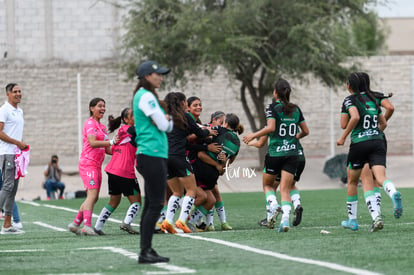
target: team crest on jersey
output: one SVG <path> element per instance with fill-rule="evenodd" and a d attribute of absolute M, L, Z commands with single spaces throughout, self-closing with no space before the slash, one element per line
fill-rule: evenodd
<path fill-rule="evenodd" d="M 156 106 L 156 104 L 154 100 L 152 100 L 147 103 L 149 104 L 151 108 L 155 108 Z"/>
<path fill-rule="evenodd" d="M 92 178 L 89 183 L 92 187 L 93 186 L 95 185 L 95 182 Z"/>

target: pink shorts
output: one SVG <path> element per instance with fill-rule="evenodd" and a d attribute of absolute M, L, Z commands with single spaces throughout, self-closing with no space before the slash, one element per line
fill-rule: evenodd
<path fill-rule="evenodd" d="M 101 167 L 79 165 L 79 173 L 82 180 L 83 181 L 85 190 L 92 189 L 96 189 L 100 190 L 102 181 L 102 174 Z"/>

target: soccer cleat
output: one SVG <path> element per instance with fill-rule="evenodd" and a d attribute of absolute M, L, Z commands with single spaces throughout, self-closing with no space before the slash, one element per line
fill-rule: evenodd
<path fill-rule="evenodd" d="M 83 235 L 92 236 L 96 236 L 99 234 L 95 233 L 94 228 L 93 230 L 90 226 L 86 226 L 86 225 L 82 228 L 81 233 Z"/>
<path fill-rule="evenodd" d="M 68 226 L 69 231 L 77 235 L 81 235 L 81 231 L 80 226 L 72 222 L 72 224 L 71 222 Z"/>
<path fill-rule="evenodd" d="M 106 235 L 102 230 L 98 230 L 95 228 L 93 228 L 93 229 L 96 234 L 101 236 Z"/>
<path fill-rule="evenodd" d="M 283 212 L 280 206 L 277 206 L 272 212 L 271 218 L 267 220 L 267 227 L 271 229 L 273 229 L 276 223 L 277 218 L 279 214 L 283 213 Z"/>
<path fill-rule="evenodd" d="M 180 228 L 179 229 L 183 230 L 184 233 L 193 233 L 193 231 L 189 228 L 188 227 L 186 224 L 179 219 L 178 219 L 175 224 L 176 228 Z"/>
<path fill-rule="evenodd" d="M 163 223 L 158 222 L 155 224 L 154 233 L 164 233 L 161 229 L 161 224 Z"/>
<path fill-rule="evenodd" d="M 300 204 L 295 208 L 294 213 L 292 225 L 294 226 L 298 226 L 301 222 L 302 216 L 303 208 Z"/>
<path fill-rule="evenodd" d="M 226 222 L 221 224 L 221 229 L 225 231 L 228 230 L 232 230 L 233 228 Z"/>
<path fill-rule="evenodd" d="M 205 222 L 201 222 L 200 224 L 196 224 L 197 229 L 202 230 L 200 231 L 205 231 L 207 226 Z"/>
<path fill-rule="evenodd" d="M 187 225 L 187 227 L 193 232 L 199 232 L 196 226 L 190 222 L 188 220 Z"/>
<path fill-rule="evenodd" d="M 127 233 L 132 234 L 139 234 L 139 232 L 132 228 L 133 227 L 129 224 L 125 224 L 127 223 L 122 222 L 120 226 L 120 229 L 127 232 Z"/>
<path fill-rule="evenodd" d="M 358 224 L 356 220 L 357 219 L 349 219 L 345 221 L 342 221 L 341 226 L 342 224 L 342 227 L 346 229 L 350 229 L 354 231 L 357 231 L 358 229 Z"/>
<path fill-rule="evenodd" d="M 17 223 L 13 222 L 12 225 L 14 228 L 21 230 L 23 229 L 23 226 L 21 222 L 15 222 Z"/>
<path fill-rule="evenodd" d="M 381 217 L 382 216 L 379 216 L 375 218 L 369 230 L 369 232 L 376 232 L 382 229 L 383 229 L 383 221 Z"/>
<path fill-rule="evenodd" d="M 215 231 L 215 228 L 213 224 L 208 225 L 206 226 L 205 231 Z"/>
<path fill-rule="evenodd" d="M 278 228 L 278 232 L 287 232 L 289 229 L 290 228 L 289 221 L 285 221 L 281 222 Z"/>
<path fill-rule="evenodd" d="M 22 234 L 26 233 L 22 230 L 15 228 L 12 226 L 11 226 L 7 228 L 2 227 L 1 232 L 0 230 L 0 234 L 4 235 L 9 234 Z"/>
<path fill-rule="evenodd" d="M 393 194 L 392 199 L 393 205 L 394 217 L 398 219 L 399 218 L 401 217 L 403 212 L 402 199 L 401 193 L 397 191 Z"/>
<path fill-rule="evenodd" d="M 172 234 L 176 234 L 177 232 L 172 224 L 171 224 L 166 220 L 165 219 L 161 225 L 161 232 L 162 230 L 165 234 L 167 232 Z"/>
<path fill-rule="evenodd" d="M 262 219 L 264 220 L 259 220 L 258 223 L 260 226 L 267 226 L 268 222 L 267 223 L 267 218 Z"/>

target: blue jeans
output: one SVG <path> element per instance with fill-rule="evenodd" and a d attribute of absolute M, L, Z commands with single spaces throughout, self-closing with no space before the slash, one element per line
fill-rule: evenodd
<path fill-rule="evenodd" d="M 62 197 L 65 188 L 65 184 L 63 182 L 59 182 L 51 180 L 46 180 L 45 185 L 46 190 L 47 194 L 47 197 L 50 198 L 52 193 L 58 190 L 60 191 L 59 193 L 59 197 Z"/>

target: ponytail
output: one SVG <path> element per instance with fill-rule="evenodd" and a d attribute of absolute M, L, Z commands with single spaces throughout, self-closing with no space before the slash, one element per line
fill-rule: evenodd
<path fill-rule="evenodd" d="M 125 120 L 128 116 L 128 111 L 129 113 L 130 108 L 124 108 L 122 111 L 120 116 L 116 118 L 115 119 L 113 115 L 109 115 L 108 120 L 108 129 L 110 133 L 114 132 L 117 128 L 119 128 L 122 122 L 126 124 Z"/>
<path fill-rule="evenodd" d="M 296 106 L 295 104 L 291 103 L 290 102 L 290 98 L 291 88 L 289 83 L 287 80 L 280 78 L 282 79 L 277 80 L 274 86 L 277 95 L 279 100 L 283 103 L 283 112 L 287 114 L 287 115 L 291 115 L 294 110 L 295 110 Z"/>
<path fill-rule="evenodd" d="M 241 124 L 239 119 L 238 116 L 233 113 L 228 113 L 227 115 L 226 113 L 225 123 L 227 123 L 231 130 L 238 133 L 239 135 L 243 133 L 244 131 L 244 126 Z"/>

